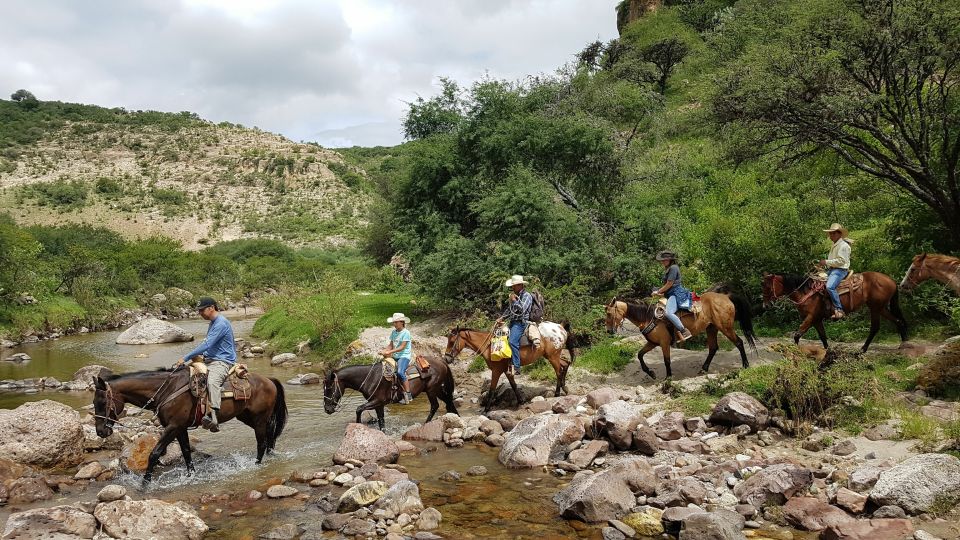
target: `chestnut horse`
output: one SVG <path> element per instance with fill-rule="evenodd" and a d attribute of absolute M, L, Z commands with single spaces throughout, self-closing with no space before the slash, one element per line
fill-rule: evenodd
<path fill-rule="evenodd" d="M 336 413 L 345 389 L 350 389 L 360 392 L 367 400 L 356 409 L 356 423 L 361 423 L 362 411 L 374 410 L 377 416 L 379 429 L 383 431 L 385 427 L 384 406 L 395 401 L 393 384 L 383 377 L 383 361 L 370 365 L 361 365 L 349 366 L 329 372 L 324 380 L 324 409 L 327 414 Z M 439 407 L 439 399 L 445 403 L 447 413 L 459 414 L 454 403 L 454 380 L 452 372 L 446 362 L 436 357 L 427 357 L 430 375 L 426 382 L 420 377 L 410 380 L 409 385 L 413 397 L 425 391 L 430 403 L 430 411 L 424 423 L 431 421 Z"/>
<path fill-rule="evenodd" d="M 707 357 L 700 371 L 701 374 L 706 373 L 718 349 L 718 333 L 723 333 L 737 348 L 740 353 L 743 367 L 750 367 L 743 341 L 734 331 L 734 321 L 739 322 L 746 338 L 752 349 L 756 352 L 755 337 L 749 304 L 741 297 L 718 292 L 705 292 L 701 298 L 702 311 L 696 316 L 688 310 L 682 310 L 677 313 L 686 328 L 695 336 L 706 331 L 708 351 Z M 666 378 L 672 377 L 670 350 L 675 338 L 675 328 L 668 320 L 655 318 L 656 304 L 635 303 L 614 297 L 605 307 L 605 325 L 607 332 L 614 335 L 622 325 L 624 319 L 628 320 L 642 330 L 646 343 L 637 355 L 642 370 L 652 378 L 656 379 L 656 375 L 646 364 L 643 358 L 646 353 L 658 346 L 661 348 L 666 369 Z"/>
<path fill-rule="evenodd" d="M 539 325 L 541 336 L 541 345 L 535 348 L 532 344 L 520 347 L 521 366 L 528 365 L 543 357 L 549 361 L 555 371 L 557 382 L 554 396 L 560 396 L 561 389 L 568 393 L 565 380 L 568 369 L 575 359 L 575 353 L 568 323 L 560 324 L 542 321 Z M 492 407 L 500 376 L 505 374 L 516 396 L 518 405 L 524 401 L 513 375 L 508 371 L 513 361 L 509 358 L 497 361 L 491 360 L 491 341 L 493 336 L 491 332 L 457 328 L 451 330 L 444 356 L 447 362 L 452 362 L 463 349 L 469 349 L 483 357 L 492 375 L 484 412 L 488 412 Z M 562 352 L 565 348 L 570 356 L 569 362 L 562 358 Z"/>
<path fill-rule="evenodd" d="M 796 344 L 812 325 L 816 330 L 824 348 L 829 348 L 823 320 L 832 314 L 833 308 L 825 294 L 821 292 L 811 293 L 812 279 L 807 276 L 791 275 L 763 274 L 763 292 L 764 306 L 768 307 L 775 301 L 785 298 L 795 305 L 803 320 L 799 328 L 793 335 Z M 869 334 L 860 351 L 866 352 L 879 329 L 880 317 L 886 318 L 895 324 L 902 342 L 907 341 L 907 325 L 898 302 L 899 294 L 896 282 L 887 275 L 877 272 L 863 272 L 862 294 L 841 294 L 841 303 L 846 313 L 852 313 L 865 305 L 870 309 L 871 325 Z"/>
<path fill-rule="evenodd" d="M 111 376 L 106 379 L 94 377 L 95 392 L 94 397 L 95 426 L 98 436 L 105 438 L 112 434 L 114 425 L 128 402 L 142 409 L 154 411 L 164 430 L 149 456 L 148 463 L 143 480 L 144 485 L 151 482 L 153 471 L 167 447 L 175 438 L 179 443 L 187 470 L 192 473 L 194 469 L 191 459 L 188 429 L 197 425 L 197 400 L 189 390 L 189 370 L 184 368 L 173 370 L 164 369 Z M 280 381 L 250 372 L 248 379 L 251 385 L 251 399 L 241 401 L 224 397 L 218 417 L 220 423 L 236 418 L 254 429 L 257 442 L 257 464 L 261 463 L 265 453 L 274 449 L 276 441 L 283 431 L 288 416 L 284 390 Z"/>
<path fill-rule="evenodd" d="M 905 292 L 910 292 L 921 283 L 929 279 L 933 279 L 950 287 L 956 294 L 960 296 L 960 259 L 945 255 L 923 253 L 915 256 L 899 287 Z"/>

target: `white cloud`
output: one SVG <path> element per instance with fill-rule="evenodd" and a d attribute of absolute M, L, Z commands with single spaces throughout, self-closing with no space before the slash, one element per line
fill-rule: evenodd
<path fill-rule="evenodd" d="M 435 93 L 440 76 L 448 76 L 465 85 L 485 75 L 510 79 L 552 71 L 569 60 L 589 41 L 615 37 L 614 1 L 580 0 L 270 0 L 144 0 L 65 2 L 54 0 L 16 0 L 6 3 L 0 27 L 6 46 L 0 49 L 0 90 L 7 92 L 26 87 L 42 99 L 74 101 L 134 109 L 189 110 L 215 121 L 228 120 L 275 131 L 297 140 L 316 140 L 325 146 L 394 144 L 401 141 L 400 121 L 408 101 Z"/>

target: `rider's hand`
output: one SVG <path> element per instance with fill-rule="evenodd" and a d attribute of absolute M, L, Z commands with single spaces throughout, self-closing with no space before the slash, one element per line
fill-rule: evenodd
<path fill-rule="evenodd" d="M 503 317 L 499 317 L 496 321 L 496 326 L 499 326 L 503 324 Z"/>
<path fill-rule="evenodd" d="M 651 296 L 656 297 L 662 296 L 662 294 L 661 292 L 657 290 L 658 291 L 653 291 L 651 294 Z"/>
<path fill-rule="evenodd" d="M 518 296 L 514 293 L 510 293 L 510 300 L 513 302 L 517 301 Z"/>
<path fill-rule="evenodd" d="M 181 358 L 182 359 L 178 359 L 176 363 L 171 367 L 174 369 L 176 369 L 180 367 L 185 363 L 183 359 Z"/>

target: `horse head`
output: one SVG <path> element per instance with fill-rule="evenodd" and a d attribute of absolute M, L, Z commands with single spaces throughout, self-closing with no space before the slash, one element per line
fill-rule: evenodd
<path fill-rule="evenodd" d="M 613 297 L 609 303 L 605 305 L 605 326 L 606 330 L 610 335 L 615 334 L 622 324 L 627 312 L 627 304 L 616 297 Z"/>
<path fill-rule="evenodd" d="M 343 395 L 343 387 L 335 370 L 331 370 L 324 378 L 324 409 L 327 414 L 332 414 L 336 412 L 340 401 Z"/>
<path fill-rule="evenodd" d="M 921 253 L 914 257 L 899 287 L 905 292 L 910 292 L 923 281 L 930 278 L 926 263 L 927 253 Z"/>
<path fill-rule="evenodd" d="M 448 364 L 454 361 L 463 349 L 464 341 L 461 335 L 461 329 L 458 325 L 452 329 L 448 335 L 448 339 L 446 348 L 443 357 Z"/>
<path fill-rule="evenodd" d="M 97 435 L 102 438 L 109 437 L 113 432 L 113 427 L 124 409 L 124 401 L 116 396 L 109 384 L 98 376 L 93 379 L 95 389 L 94 400 L 95 427 Z"/>
<path fill-rule="evenodd" d="M 764 272 L 762 279 L 763 308 L 768 308 L 778 299 L 784 295 L 784 291 L 783 276 Z"/>

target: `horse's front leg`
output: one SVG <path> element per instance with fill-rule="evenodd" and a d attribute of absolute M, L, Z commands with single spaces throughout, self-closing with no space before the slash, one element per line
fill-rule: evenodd
<path fill-rule="evenodd" d="M 149 455 L 147 468 L 142 481 L 142 487 L 146 487 L 152 480 L 153 472 L 160 459 L 164 454 L 168 446 L 177 436 L 178 432 L 184 428 L 180 426 L 168 426 L 161 435 L 157 443 Z"/>
<path fill-rule="evenodd" d="M 794 334 L 793 338 L 794 338 L 795 345 L 798 345 L 800 340 L 806 333 L 812 325 L 813 326 L 816 322 L 816 316 L 817 318 L 816 310 L 810 310 L 798 329 Z"/>
<path fill-rule="evenodd" d="M 644 360 L 644 355 L 656 347 L 656 344 L 649 341 L 643 347 L 637 354 L 637 358 L 640 364 L 641 370 L 650 377 L 655 380 L 656 376 L 654 372 L 648 367 Z"/>
<path fill-rule="evenodd" d="M 188 475 L 192 475 L 195 471 L 195 468 L 192 462 L 191 450 L 189 440 L 189 434 L 187 430 L 183 429 L 177 434 L 177 438 L 184 460 Z"/>
<path fill-rule="evenodd" d="M 385 429 L 385 414 L 384 407 L 385 406 L 381 405 L 377 407 L 376 406 L 375 410 L 377 417 L 378 424 L 379 430 L 383 432 Z"/>
<path fill-rule="evenodd" d="M 356 423 L 361 423 L 361 417 L 363 412 L 369 410 L 377 410 L 378 406 L 382 411 L 383 401 L 378 400 L 377 402 L 372 402 L 368 401 L 363 404 L 356 409 Z M 380 413 L 378 413 L 378 421 L 382 424 Z M 381 426 L 382 431 L 382 425 Z"/>
<path fill-rule="evenodd" d="M 501 367 L 502 362 L 493 363 L 491 367 L 491 381 L 485 405 L 484 411 L 485 413 L 490 411 L 493 405 L 495 398 L 500 375 L 503 373 L 504 368 Z"/>

